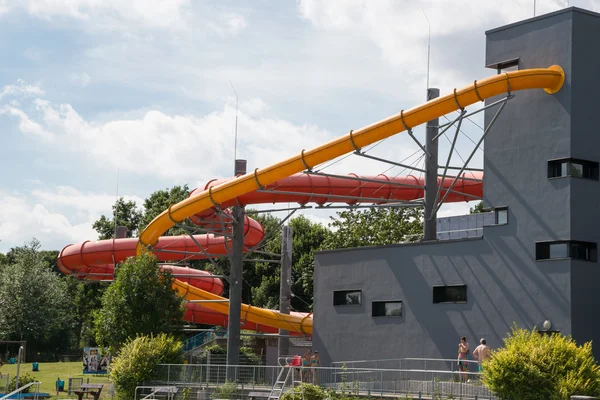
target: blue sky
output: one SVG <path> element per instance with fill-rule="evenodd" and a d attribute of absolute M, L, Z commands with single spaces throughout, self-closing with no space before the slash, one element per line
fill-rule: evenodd
<path fill-rule="evenodd" d="M 466 0 L 449 3 L 441 0 L 405 1 L 381 0 L 222 1 L 164 0 L 0 0 L 0 51 L 3 55 L 0 76 L 0 138 L 2 145 L 0 192 L 0 253 L 37 236 L 44 248 L 59 249 L 67 244 L 96 238 L 90 224 L 102 214 L 111 213 L 119 171 L 119 194 L 139 201 L 156 190 L 187 182 L 192 188 L 216 177 L 230 176 L 232 170 L 235 99 L 229 80 L 234 84 L 240 100 L 238 156 L 248 159 L 248 169 L 263 166 L 421 103 L 426 93 L 427 24 L 421 8 L 426 12 L 432 27 L 431 84 L 446 92 L 495 73 L 483 68 L 485 30 L 529 17 L 533 14 L 533 1 L 512 0 L 499 7 L 496 1 Z M 373 153 L 397 161 L 417 149 L 408 137 L 399 135 Z M 388 168 L 380 163 L 367 163 L 352 157 L 329 170 L 336 173 L 378 174 Z M 538 14 L 566 7 L 567 1 L 537 0 Z M 443 215 L 465 212 L 471 204 L 445 206 Z M 459 150 L 465 158 L 474 145 L 464 136 L 459 140 Z M 599 10 L 600 1 L 571 1 L 570 5 Z M 465 123 L 465 133 L 475 141 L 482 132 L 472 124 Z M 328 214 L 312 211 L 308 214 L 317 221 L 327 221 Z M 480 166 L 482 155 L 479 151 L 472 165 Z"/>

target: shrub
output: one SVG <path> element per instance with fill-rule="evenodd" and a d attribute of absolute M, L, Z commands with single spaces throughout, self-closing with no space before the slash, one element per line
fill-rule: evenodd
<path fill-rule="evenodd" d="M 237 395 L 237 384 L 233 382 L 228 380 L 222 385 L 217 387 L 214 391 L 211 396 L 212 399 L 235 399 Z"/>
<path fill-rule="evenodd" d="M 323 400 L 327 397 L 327 393 L 320 387 L 312 384 L 304 383 L 294 388 L 295 389 L 291 392 L 286 393 L 282 396 L 282 400 Z"/>
<path fill-rule="evenodd" d="M 112 360 L 110 370 L 110 379 L 114 383 L 118 398 L 123 399 L 131 399 L 135 397 L 135 388 L 145 381 L 149 381 L 158 378 L 158 365 L 162 363 L 180 363 L 182 360 L 182 355 L 183 343 L 170 336 L 165 334 L 161 334 L 157 336 L 140 336 L 133 340 L 129 340 L 121 349 L 117 357 Z"/>
<path fill-rule="evenodd" d="M 530 331 L 519 329 L 515 326 L 509 335 L 504 341 L 504 347 L 492 352 L 492 356 L 484 362 L 483 383 L 502 399 L 537 400 L 558 400 L 569 399 L 571 395 L 597 395 L 600 391 L 600 370 L 593 357 L 591 343 L 587 343 L 582 346 L 578 346 L 573 339 L 559 334 L 543 335 L 534 330 Z"/>
<path fill-rule="evenodd" d="M 19 376 L 19 387 L 22 387 L 32 382 L 35 382 L 36 380 L 33 376 L 27 373 L 25 373 Z M 9 393 L 15 390 L 16 386 L 16 376 L 12 376 L 14 377 L 10 379 L 10 381 L 8 385 L 8 391 Z M 22 393 L 29 393 L 31 388 L 31 387 L 22 391 Z"/>

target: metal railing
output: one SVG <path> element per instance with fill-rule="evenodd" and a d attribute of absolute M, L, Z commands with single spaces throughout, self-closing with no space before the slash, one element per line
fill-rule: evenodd
<path fill-rule="evenodd" d="M 389 369 L 401 369 L 444 370 L 451 372 L 459 372 L 458 359 L 421 358 L 395 358 L 393 359 L 363 360 L 344 361 L 332 362 L 330 366 L 337 368 L 366 368 Z M 477 371 L 478 360 L 464 359 L 459 361 L 466 363 L 469 370 Z"/>
<path fill-rule="evenodd" d="M 248 366 L 244 365 L 232 366 L 220 365 L 164 364 L 159 366 L 159 377 L 157 381 L 148 384 L 184 387 L 193 387 L 204 390 L 218 387 L 230 380 L 235 382 L 240 393 L 247 391 L 270 391 L 275 383 L 281 368 L 292 368 L 292 381 L 315 384 L 323 388 L 358 395 L 393 395 L 452 396 L 459 398 L 496 399 L 492 392 L 480 383 L 480 374 L 476 372 L 464 372 L 439 369 L 386 369 L 382 368 L 312 367 L 293 366 L 289 367 L 263 366 Z M 290 385 L 286 390 L 293 390 L 298 385 Z"/>
<path fill-rule="evenodd" d="M 140 395 L 139 399 L 143 400 L 150 399 L 154 399 L 158 394 L 165 395 L 167 400 L 171 400 L 174 399 L 179 390 L 176 386 L 137 386 L 135 390 L 135 400 L 138 400 L 138 392 Z M 147 390 L 148 394 L 145 393 Z"/>
<path fill-rule="evenodd" d="M 37 390 L 33 394 L 35 395 L 32 397 L 27 397 L 36 400 L 39 398 L 40 388 L 41 382 L 32 382 L 17 389 L 12 392 L 7 394 L 0 398 L 0 400 L 10 399 L 14 399 L 15 397 L 12 396 L 19 395 L 17 398 L 21 398 L 25 396 L 21 396 L 24 395 L 23 391 L 35 385 L 37 386 Z"/>

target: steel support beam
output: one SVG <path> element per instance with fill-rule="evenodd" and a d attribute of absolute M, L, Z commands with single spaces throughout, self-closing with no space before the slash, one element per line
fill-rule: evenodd
<path fill-rule="evenodd" d="M 291 280 L 292 256 L 293 230 L 291 226 L 285 225 L 282 228 L 281 264 L 280 281 L 280 313 L 289 315 L 291 310 Z M 279 331 L 278 350 L 278 356 L 281 357 L 289 355 L 289 331 L 281 329 Z"/>
<path fill-rule="evenodd" d="M 227 364 L 231 366 L 239 365 L 240 337 L 241 301 L 242 300 L 243 268 L 244 228 L 244 207 L 235 206 L 232 210 L 233 222 L 233 238 L 232 242 L 229 287 L 229 318 L 227 348 Z M 235 368 L 227 368 L 227 379 L 231 381 L 236 381 Z"/>
<path fill-rule="evenodd" d="M 436 211 L 438 178 L 438 141 L 436 139 L 438 132 L 439 119 L 427 121 L 426 128 L 426 136 L 425 145 L 426 153 L 430 154 L 425 159 L 425 179 L 424 200 L 425 204 L 424 217 L 424 241 L 437 240 L 437 215 Z M 439 97 L 439 89 L 435 88 L 428 88 L 427 93 L 428 101 Z"/>

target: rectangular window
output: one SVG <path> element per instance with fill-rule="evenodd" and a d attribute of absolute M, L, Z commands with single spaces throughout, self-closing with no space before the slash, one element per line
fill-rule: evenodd
<path fill-rule="evenodd" d="M 379 317 L 390 316 L 401 317 L 402 315 L 402 301 L 372 301 L 372 317 Z"/>
<path fill-rule="evenodd" d="M 594 180 L 599 180 L 599 163 L 590 161 L 574 159 L 560 159 L 556 160 L 552 160 L 548 161 L 548 178 L 571 177 Z"/>
<path fill-rule="evenodd" d="M 507 207 L 504 207 L 500 208 L 496 208 L 495 211 L 496 225 L 503 225 L 508 224 L 508 209 Z"/>
<path fill-rule="evenodd" d="M 467 303 L 467 285 L 449 285 L 447 286 L 433 286 L 433 303 Z"/>
<path fill-rule="evenodd" d="M 566 258 L 588 261 L 597 261 L 597 243 L 574 241 L 554 241 L 552 242 L 542 242 L 536 243 L 536 260 L 568 259 Z"/>
<path fill-rule="evenodd" d="M 358 305 L 362 304 L 362 292 L 359 290 L 342 290 L 338 291 L 334 291 L 334 306 L 345 305 Z"/>

